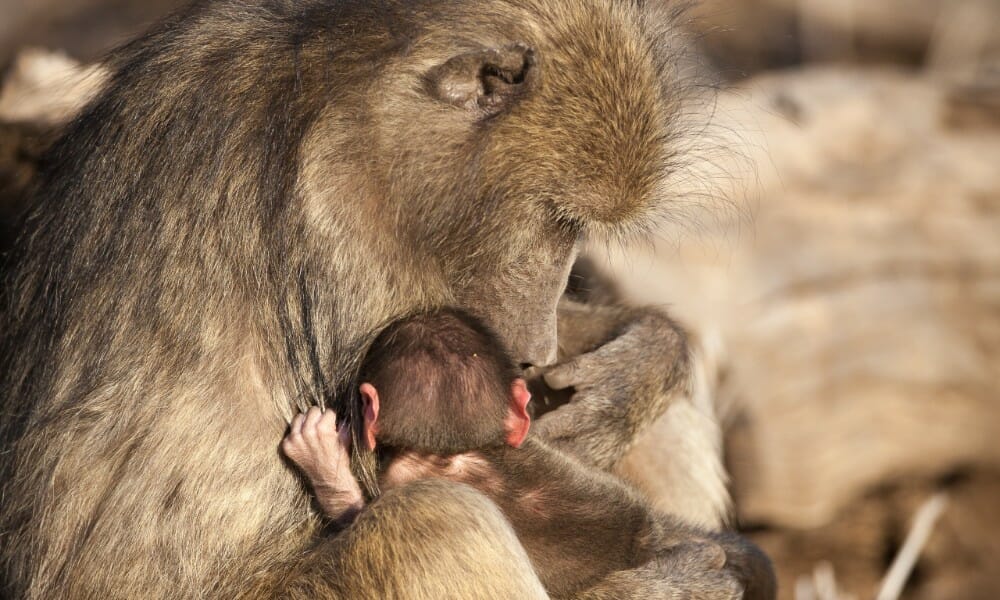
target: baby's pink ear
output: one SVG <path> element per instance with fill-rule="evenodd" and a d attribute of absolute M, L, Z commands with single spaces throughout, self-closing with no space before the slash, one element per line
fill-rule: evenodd
<path fill-rule="evenodd" d="M 379 413 L 379 397 L 376 388 L 371 384 L 366 382 L 361 384 L 359 390 L 363 400 L 364 407 L 363 411 L 364 425 L 364 437 L 368 451 L 374 451 L 376 447 L 376 441 L 375 437 L 377 421 Z"/>
<path fill-rule="evenodd" d="M 526 410 L 531 397 L 524 379 L 518 378 L 512 384 L 507 415 L 505 419 L 506 443 L 517 449 L 523 444 L 530 428 L 530 416 Z"/>

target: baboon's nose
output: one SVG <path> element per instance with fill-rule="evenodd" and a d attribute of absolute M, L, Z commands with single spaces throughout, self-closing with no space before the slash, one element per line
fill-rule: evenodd
<path fill-rule="evenodd" d="M 533 367 L 537 368 L 553 365 L 557 358 L 557 347 L 554 340 L 556 336 L 553 329 L 552 341 L 543 341 L 540 343 L 534 343 L 526 351 L 519 353 L 518 357 L 521 369 L 525 370 Z"/>

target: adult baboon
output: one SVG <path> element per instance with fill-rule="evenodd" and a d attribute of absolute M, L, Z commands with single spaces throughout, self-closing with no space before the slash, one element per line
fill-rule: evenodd
<path fill-rule="evenodd" d="M 398 495 L 345 536 L 326 540 L 302 483 L 279 456 L 278 444 L 293 413 L 312 404 L 335 403 L 353 374 L 364 340 L 384 322 L 412 310 L 446 304 L 466 307 L 495 327 L 522 364 L 546 365 L 556 358 L 557 304 L 579 241 L 584 235 L 637 231 L 659 209 L 667 210 L 665 176 L 675 168 L 676 75 L 666 16 L 657 6 L 609 0 L 224 0 L 198 3 L 112 55 L 107 88 L 74 120 L 47 156 L 39 193 L 16 247 L 3 325 L 2 518 L 4 592 L 11 597 L 334 597 L 384 576 L 372 597 L 398 589 L 383 578 L 411 568 L 406 596 L 528 597 L 540 590 L 518 547 L 499 543 L 483 555 L 443 522 L 513 540 L 485 498 L 457 488 L 453 500 L 437 486 Z M 576 401 L 539 421 L 558 443 L 561 425 L 602 431 L 611 412 L 619 428 L 595 435 L 594 458 L 613 462 L 647 417 L 629 410 L 631 397 L 683 394 L 684 344 L 658 313 L 587 307 L 566 302 L 559 307 L 560 351 L 569 361 L 551 374 L 558 383 L 577 387 Z M 449 516 L 448 508 L 478 506 L 482 516 Z M 457 565 L 406 561 L 420 556 L 453 557 Z M 468 557 L 481 557 L 484 568 L 469 568 Z"/>

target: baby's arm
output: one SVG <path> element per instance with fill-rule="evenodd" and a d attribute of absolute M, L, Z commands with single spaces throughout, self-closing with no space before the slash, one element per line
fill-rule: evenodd
<path fill-rule="evenodd" d="M 300 413 L 292 421 L 289 433 L 282 441 L 282 449 L 286 456 L 298 466 L 312 485 L 318 504 L 328 518 L 341 522 L 350 522 L 364 507 L 364 499 L 359 485 L 350 470 L 350 429 L 346 425 L 337 430 L 335 413 L 331 410 L 322 411 L 314 405 L 307 413 Z"/>

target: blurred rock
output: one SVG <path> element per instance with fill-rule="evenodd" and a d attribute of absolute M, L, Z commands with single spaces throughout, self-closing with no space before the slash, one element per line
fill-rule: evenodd
<path fill-rule="evenodd" d="M 770 68 L 827 61 L 898 64 L 915 66 L 928 65 L 945 71 L 981 69 L 986 64 L 997 65 L 1000 60 L 1000 4 L 994 0 L 881 0 L 875 3 L 856 0 L 702 0 L 696 4 L 692 26 L 702 34 L 703 45 L 719 66 L 732 78 Z"/>
<path fill-rule="evenodd" d="M 179 0 L 0 0 L 0 63 L 0 70 L 24 46 L 38 46 L 61 49 L 77 59 L 89 62 L 96 60 L 117 44 L 123 43 L 169 12 L 189 2 Z"/>
<path fill-rule="evenodd" d="M 61 125 L 77 113 L 82 106 L 92 98 L 104 83 L 105 75 L 103 69 L 96 65 L 84 66 L 62 52 L 32 48 L 21 51 L 15 58 L 0 84 L 0 121 L 29 123 L 37 125 Z"/>

